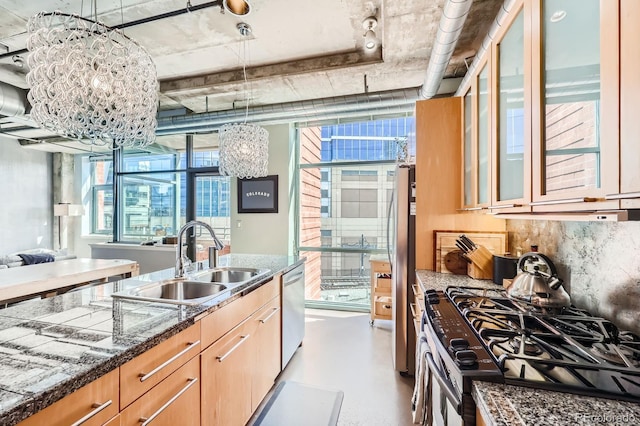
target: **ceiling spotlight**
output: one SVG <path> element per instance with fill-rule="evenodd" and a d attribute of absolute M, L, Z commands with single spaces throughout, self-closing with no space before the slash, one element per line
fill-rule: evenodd
<path fill-rule="evenodd" d="M 239 16 L 241 17 L 245 16 L 249 14 L 251 10 L 251 6 L 247 0 L 223 0 L 223 7 L 225 11 L 235 16 Z"/>
<path fill-rule="evenodd" d="M 378 44 L 378 40 L 374 31 L 377 25 L 377 19 L 373 16 L 369 16 L 371 17 L 366 18 L 362 23 L 364 29 L 366 30 L 364 34 L 364 45 L 366 50 L 372 50 L 376 48 Z"/>
<path fill-rule="evenodd" d="M 242 22 L 236 25 L 236 27 L 241 35 L 245 37 L 247 37 L 251 35 L 252 31 L 251 27 L 246 23 Z"/>
<path fill-rule="evenodd" d="M 552 14 L 550 18 L 550 22 L 554 23 L 558 22 L 562 20 L 566 17 L 567 14 L 566 11 L 562 10 L 557 10 Z"/>

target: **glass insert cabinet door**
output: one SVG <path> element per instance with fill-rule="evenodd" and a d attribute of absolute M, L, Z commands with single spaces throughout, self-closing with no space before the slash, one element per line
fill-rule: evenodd
<path fill-rule="evenodd" d="M 525 179 L 525 156 L 528 152 L 530 143 L 525 127 L 525 106 L 528 100 L 525 96 L 525 73 L 529 72 L 525 66 L 524 21 L 524 10 L 521 9 L 500 42 L 496 45 L 498 94 L 498 106 L 497 175 L 497 188 L 495 196 L 497 202 L 508 200 L 518 200 L 524 198 Z"/>
<path fill-rule="evenodd" d="M 471 207 L 473 203 L 473 190 L 472 186 L 473 168 L 472 146 L 473 142 L 473 124 L 472 120 L 473 106 L 473 94 L 472 90 L 469 90 L 464 97 L 464 129 L 463 162 L 463 207 Z"/>
<path fill-rule="evenodd" d="M 489 153 L 490 135 L 489 131 L 490 127 L 490 119 L 489 108 L 490 104 L 489 93 L 489 73 L 488 66 L 486 63 L 481 69 L 477 79 L 478 95 L 478 121 L 477 128 L 478 132 L 477 139 L 477 165 L 477 179 L 478 184 L 477 191 L 477 203 L 481 205 L 489 203 L 490 176 Z"/>
<path fill-rule="evenodd" d="M 586 190 L 596 190 L 601 187 L 601 53 L 600 0 L 543 0 L 541 4 L 540 18 L 542 75 L 540 123 L 541 161 L 541 174 L 538 180 L 540 187 L 536 194 L 556 198 L 582 193 Z"/>

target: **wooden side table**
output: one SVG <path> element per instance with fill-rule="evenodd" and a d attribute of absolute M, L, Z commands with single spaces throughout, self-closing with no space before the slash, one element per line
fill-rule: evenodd
<path fill-rule="evenodd" d="M 391 277 L 391 267 L 389 261 L 370 259 L 371 279 L 371 302 L 370 325 L 374 324 L 375 319 L 379 319 L 392 320 L 392 309 L 393 299 L 391 289 L 392 282 Z"/>

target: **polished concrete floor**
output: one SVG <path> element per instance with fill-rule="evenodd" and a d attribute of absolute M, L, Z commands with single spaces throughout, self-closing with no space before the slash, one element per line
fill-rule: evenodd
<path fill-rule="evenodd" d="M 403 377 L 392 368 L 391 321 L 378 320 L 370 327 L 368 313 L 360 313 L 307 309 L 305 337 L 303 343 L 279 378 L 278 382 L 286 380 L 294 381 L 327 389 L 344 391 L 344 397 L 338 423 L 342 426 L 362 425 L 371 426 L 407 426 L 412 424 L 411 419 L 410 403 L 414 382 L 412 377 Z"/>

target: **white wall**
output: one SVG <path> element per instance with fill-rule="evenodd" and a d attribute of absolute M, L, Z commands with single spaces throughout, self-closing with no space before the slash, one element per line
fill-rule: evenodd
<path fill-rule="evenodd" d="M 237 179 L 232 179 L 231 194 L 231 249 L 233 253 L 271 254 L 280 255 L 288 255 L 292 250 L 293 231 L 290 227 L 290 211 L 293 200 L 291 196 L 292 174 L 291 160 L 292 156 L 290 152 L 293 146 L 291 134 L 292 130 L 288 124 L 283 125 L 265 126 L 269 133 L 269 150 L 268 175 L 278 175 L 278 213 L 237 213 Z"/>
<path fill-rule="evenodd" d="M 44 152 L 22 148 L 18 141 L 0 135 L 0 199 L 2 203 L 0 210 L 0 256 L 22 250 L 39 247 L 52 249 L 53 204 L 52 187 L 52 154 Z"/>

